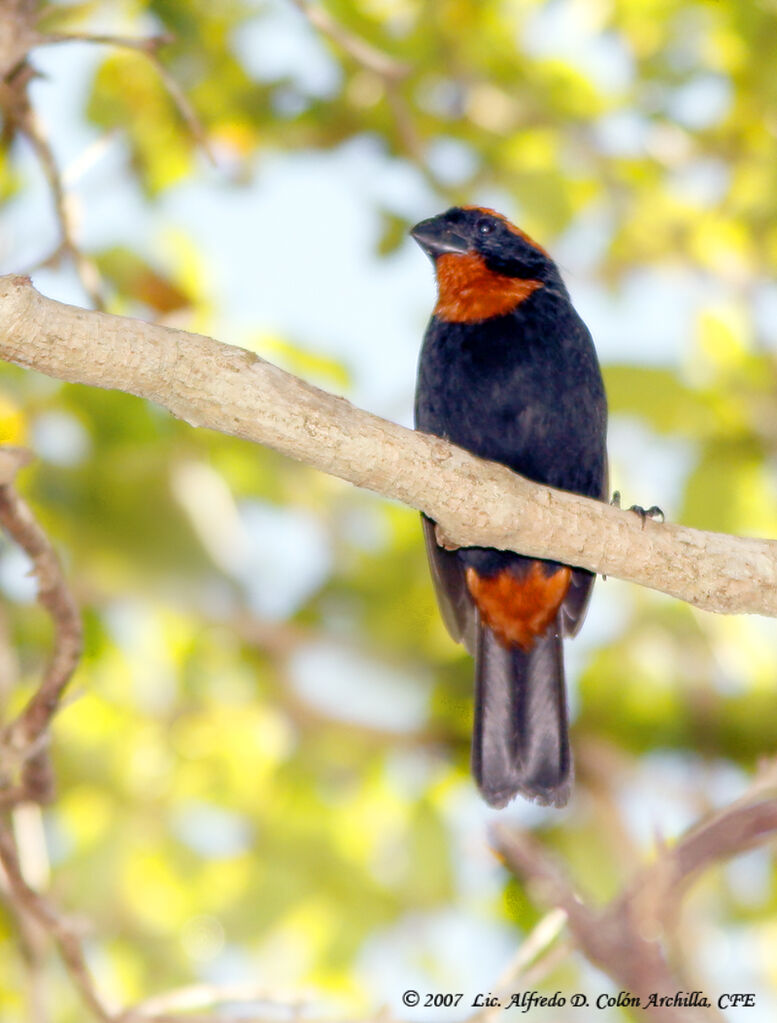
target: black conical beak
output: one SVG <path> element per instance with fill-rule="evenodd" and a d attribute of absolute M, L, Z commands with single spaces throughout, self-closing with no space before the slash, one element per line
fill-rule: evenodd
<path fill-rule="evenodd" d="M 410 230 L 410 234 L 419 245 L 430 257 L 434 258 L 445 253 L 465 253 L 471 250 L 470 243 L 454 229 L 438 217 L 422 221 Z"/>

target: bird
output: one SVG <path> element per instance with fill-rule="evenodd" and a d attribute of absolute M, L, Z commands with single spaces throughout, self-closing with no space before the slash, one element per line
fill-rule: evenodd
<path fill-rule="evenodd" d="M 418 223 L 409 233 L 434 263 L 438 295 L 420 352 L 415 400 L 415 426 L 541 484 L 607 501 L 608 477 L 606 445 L 607 409 L 604 385 L 591 334 L 573 306 L 557 265 L 545 249 L 501 214 L 487 207 L 459 206 Z M 439 544 L 434 521 L 421 516 L 428 559 L 441 615 L 453 639 L 463 643 L 475 659 L 475 703 L 471 761 L 474 779 L 487 804 L 502 809 L 518 794 L 540 805 L 562 807 L 569 801 L 573 779 L 561 639 L 576 634 L 585 616 L 595 575 L 581 568 L 484 547 L 448 548 Z"/>

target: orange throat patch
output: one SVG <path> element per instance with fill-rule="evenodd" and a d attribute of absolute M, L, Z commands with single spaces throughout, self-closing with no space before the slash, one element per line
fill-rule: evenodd
<path fill-rule="evenodd" d="M 544 284 L 540 281 L 509 277 L 489 270 L 481 256 L 473 253 L 445 253 L 436 259 L 436 271 L 438 286 L 438 298 L 434 313 L 438 319 L 448 322 L 476 322 L 509 313 Z"/>
<path fill-rule="evenodd" d="M 466 571 L 467 586 L 480 612 L 482 622 L 490 628 L 505 646 L 518 646 L 525 651 L 530 650 L 536 638 L 544 634 L 555 618 L 567 593 L 571 579 L 571 568 L 562 567 L 550 576 L 546 575 L 540 562 L 534 561 L 525 577 L 519 579 L 507 569 L 492 577 L 481 576 L 470 566 Z"/>

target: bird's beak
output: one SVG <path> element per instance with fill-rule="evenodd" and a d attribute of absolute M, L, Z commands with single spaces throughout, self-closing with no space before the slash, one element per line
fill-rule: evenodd
<path fill-rule="evenodd" d="M 462 254 L 470 251 L 470 245 L 467 240 L 439 218 L 435 217 L 421 222 L 411 229 L 410 234 L 419 245 L 430 257 L 434 258 L 445 253 L 457 253 Z"/>

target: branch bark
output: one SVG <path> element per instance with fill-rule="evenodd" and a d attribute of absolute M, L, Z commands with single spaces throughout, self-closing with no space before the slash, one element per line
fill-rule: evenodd
<path fill-rule="evenodd" d="M 459 546 L 482 545 L 560 561 L 659 590 L 707 610 L 724 613 L 756 613 L 777 617 L 777 542 L 769 540 L 743 538 L 646 521 L 609 505 L 532 483 L 499 465 L 483 461 L 441 439 L 411 431 L 366 412 L 287 373 L 247 351 L 198 335 L 133 319 L 84 310 L 45 298 L 23 276 L 0 277 L 0 358 L 64 380 L 125 391 L 157 403 L 195 427 L 205 427 L 260 443 L 344 480 L 420 509 L 438 522 L 446 538 Z"/>
<path fill-rule="evenodd" d="M 54 549 L 27 505 L 17 493 L 13 485 L 14 472 L 30 459 L 25 449 L 7 447 L 0 452 L 0 527 L 13 538 L 29 557 L 38 588 L 38 600 L 51 617 L 54 628 L 54 650 L 40 684 L 18 717 L 0 731 L 0 762 L 17 757 L 22 765 L 22 785 L 18 787 L 0 787 L 0 807 L 27 800 L 46 803 L 53 795 L 53 776 L 47 750 L 47 728 L 59 706 L 62 695 L 79 661 L 82 641 L 82 629 L 79 611 L 66 582 Z"/>
<path fill-rule="evenodd" d="M 592 908 L 578 895 L 564 869 L 546 851 L 540 842 L 530 835 L 499 823 L 493 830 L 495 844 L 507 867 L 534 890 L 539 900 L 565 912 L 570 933 L 583 955 L 630 993 L 639 997 L 647 1016 L 663 1023 L 721 1023 L 723 1016 L 714 1006 L 698 1007 L 651 1004 L 651 995 L 672 997 L 677 991 L 690 994 L 692 987 L 665 951 L 676 928 L 676 920 L 685 892 L 705 870 L 753 848 L 776 841 L 777 833 L 777 797 L 775 793 L 777 762 L 770 763 L 745 796 L 695 825 L 672 845 L 661 848 L 652 864 L 639 869 L 627 887 L 603 909 Z"/>
<path fill-rule="evenodd" d="M 12 832 L 4 820 L 0 819 L 0 862 L 10 895 L 16 908 L 38 923 L 55 941 L 68 974 L 95 1018 L 104 1023 L 112 1023 L 114 1018 L 97 991 L 94 980 L 88 966 L 77 927 L 61 916 L 45 898 L 30 887 L 24 879 Z"/>

